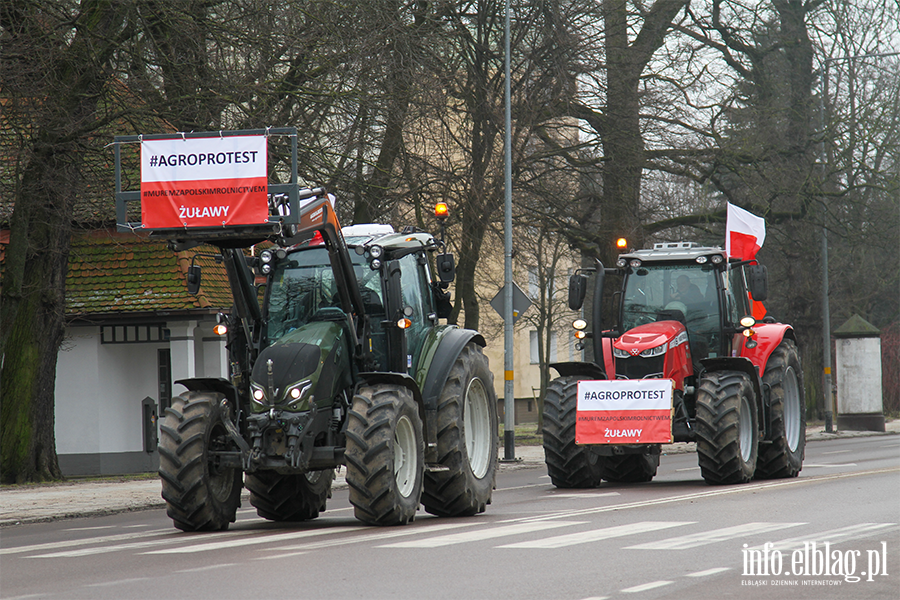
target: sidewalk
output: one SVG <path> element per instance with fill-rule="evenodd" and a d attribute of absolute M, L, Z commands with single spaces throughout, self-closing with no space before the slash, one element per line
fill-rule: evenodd
<path fill-rule="evenodd" d="M 166 505 L 161 497 L 161 483 L 157 477 L 145 479 L 124 478 L 119 481 L 85 481 L 77 480 L 54 484 L 0 488 L 0 527 L 78 517 L 95 516 L 160 507 Z M 515 448 L 516 462 L 500 462 L 500 472 L 528 468 L 544 468 L 543 448 L 539 446 L 519 446 Z M 900 419 L 886 423 L 886 433 L 847 431 L 826 434 L 821 424 L 809 427 L 807 431 L 807 441 L 813 441 L 894 434 L 900 433 Z M 695 446 L 692 442 L 664 445 L 662 454 L 677 454 L 695 452 Z M 341 469 L 337 475 L 333 486 L 336 490 L 345 487 L 345 470 Z M 249 492 L 243 491 L 242 506 L 249 506 Z M 500 448 L 500 458 L 504 457 L 504 450 Z"/>

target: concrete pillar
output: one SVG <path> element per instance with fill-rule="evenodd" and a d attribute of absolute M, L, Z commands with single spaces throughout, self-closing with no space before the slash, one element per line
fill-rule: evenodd
<path fill-rule="evenodd" d="M 885 421 L 883 413 L 882 364 L 880 331 L 856 314 L 833 333 L 836 340 L 837 426 L 838 430 L 875 431 L 885 431 Z"/>
<path fill-rule="evenodd" d="M 169 341 L 171 354 L 172 376 L 172 381 L 196 377 L 196 358 L 194 333 L 197 326 L 197 320 L 170 322 L 166 324 L 170 334 Z M 178 394 L 183 390 L 175 389 L 173 393 Z"/>

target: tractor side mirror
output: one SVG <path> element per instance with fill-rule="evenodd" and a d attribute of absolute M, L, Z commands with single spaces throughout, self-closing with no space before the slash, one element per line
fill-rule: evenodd
<path fill-rule="evenodd" d="M 441 283 L 448 284 L 454 280 L 455 276 L 455 264 L 453 254 L 439 254 L 435 257 L 437 273 Z"/>
<path fill-rule="evenodd" d="M 201 269 L 200 265 L 192 265 L 188 267 L 187 276 L 187 292 L 194 295 L 198 294 L 201 283 Z"/>
<path fill-rule="evenodd" d="M 768 287 L 767 268 L 763 265 L 750 265 L 747 271 L 749 291 L 754 301 L 765 301 L 767 298 Z"/>
<path fill-rule="evenodd" d="M 581 309 L 586 295 L 587 285 L 587 279 L 584 275 L 578 274 L 573 274 L 570 278 L 569 282 L 568 301 L 569 308 L 574 311 Z"/>

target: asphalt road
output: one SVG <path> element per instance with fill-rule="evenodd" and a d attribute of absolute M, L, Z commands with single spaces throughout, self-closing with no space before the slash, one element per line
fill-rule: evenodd
<path fill-rule="evenodd" d="M 354 520 L 345 489 L 336 491 L 326 514 L 312 522 L 286 525 L 263 521 L 246 505 L 228 533 L 186 534 L 175 531 L 162 509 L 8 527 L 0 529 L 0 598 L 192 598 L 324 598 L 459 599 L 520 598 L 580 600 L 607 598 L 659 599 L 780 598 L 842 599 L 900 598 L 900 435 L 809 442 L 803 471 L 797 479 L 711 487 L 701 481 L 694 454 L 664 456 L 658 477 L 648 484 L 621 486 L 605 484 L 590 490 L 556 490 L 540 467 L 501 471 L 493 503 L 485 514 L 470 518 L 442 519 L 423 514 L 409 527 L 369 528 Z"/>

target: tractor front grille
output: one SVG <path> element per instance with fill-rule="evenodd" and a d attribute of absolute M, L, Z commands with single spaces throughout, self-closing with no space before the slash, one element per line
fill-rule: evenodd
<path fill-rule="evenodd" d="M 619 358 L 616 359 L 616 376 L 631 379 L 642 379 L 648 376 L 655 376 L 662 377 L 664 364 L 665 355 L 655 357 L 645 358 L 638 356 L 633 356 L 625 359 Z"/>

